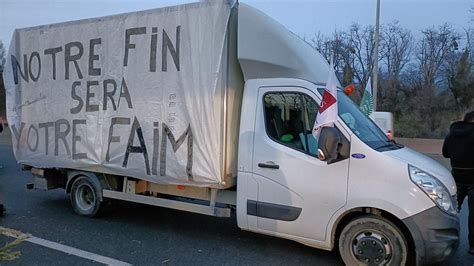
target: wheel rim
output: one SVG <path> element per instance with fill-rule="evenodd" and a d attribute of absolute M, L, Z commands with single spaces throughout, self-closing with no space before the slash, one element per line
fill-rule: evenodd
<path fill-rule="evenodd" d="M 93 209 L 96 201 L 95 194 L 93 188 L 89 184 L 81 183 L 77 188 L 75 194 L 75 200 L 76 204 L 81 210 L 86 211 Z"/>
<path fill-rule="evenodd" d="M 387 263 L 391 260 L 393 247 L 391 243 L 388 238 L 383 234 L 378 232 L 372 231 L 363 231 L 355 236 L 352 240 L 352 252 L 354 257 L 360 262 L 378 265 L 382 265 Z"/>

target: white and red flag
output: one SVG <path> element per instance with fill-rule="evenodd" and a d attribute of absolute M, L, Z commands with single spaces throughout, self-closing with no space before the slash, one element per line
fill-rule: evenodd
<path fill-rule="evenodd" d="M 313 135 L 317 140 L 319 137 L 319 132 L 322 127 L 333 127 L 334 123 L 337 119 L 338 112 L 337 101 L 337 86 L 339 83 L 335 74 L 333 61 L 331 57 L 329 76 L 322 98 L 316 118 L 313 128 Z"/>

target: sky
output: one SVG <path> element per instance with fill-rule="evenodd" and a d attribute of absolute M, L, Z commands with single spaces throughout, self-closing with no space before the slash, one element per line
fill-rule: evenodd
<path fill-rule="evenodd" d="M 14 29 L 80 19 L 103 16 L 121 13 L 186 3 L 196 1 L 161 0 L 20 0 L 0 0 L 0 39 L 8 48 Z M 376 0 L 240 0 L 243 2 L 259 9 L 275 19 L 292 31 L 302 37 L 311 38 L 317 31 L 329 36 L 335 29 L 344 30 L 354 21 L 362 25 L 375 24 Z M 474 1 L 470 0 L 381 0 L 381 23 L 389 23 L 396 20 L 403 26 L 411 30 L 416 37 L 422 29 L 433 26 L 438 26 L 446 22 L 450 24 L 456 29 L 460 31 L 469 25 L 474 26 L 471 20 L 474 14 L 469 13 L 469 9 L 474 8 Z"/>

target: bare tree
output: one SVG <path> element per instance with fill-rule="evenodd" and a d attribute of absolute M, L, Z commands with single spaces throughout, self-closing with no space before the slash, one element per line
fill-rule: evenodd
<path fill-rule="evenodd" d="M 459 38 L 457 33 L 447 24 L 444 24 L 437 29 L 431 28 L 422 31 L 423 37 L 419 43 L 417 56 L 418 62 L 424 82 L 424 87 L 427 89 L 434 89 L 435 82 L 443 63 L 449 56 L 454 51 L 458 49 L 458 42 Z"/>
<path fill-rule="evenodd" d="M 466 47 L 469 51 L 470 54 L 471 64 L 474 64 L 474 57 L 471 55 L 474 55 L 474 27 L 467 27 L 469 28 L 465 28 L 464 31 L 466 37 L 465 42 L 466 40 Z M 473 23 L 474 25 L 474 21 L 473 19 Z M 474 72 L 474 69 L 473 70 Z"/>
<path fill-rule="evenodd" d="M 327 60 L 329 60 L 332 53 L 333 48 L 331 43 L 332 41 L 331 39 L 324 35 L 319 31 L 311 38 L 311 39 L 308 43 L 316 50 Z"/>
<path fill-rule="evenodd" d="M 335 31 L 331 38 L 325 36 L 320 32 L 316 33 L 309 43 L 316 50 L 329 62 L 332 56 L 333 57 L 335 69 L 340 75 L 345 67 L 345 64 L 348 51 L 347 46 L 343 37 L 345 32 Z"/>
<path fill-rule="evenodd" d="M 411 54 L 412 46 L 412 37 L 411 33 L 407 28 L 403 28 L 399 25 L 398 21 L 394 21 L 396 22 L 391 23 L 386 26 L 382 27 L 381 42 L 381 51 L 384 64 L 383 65 L 386 69 L 386 73 L 391 80 L 398 80 L 401 73 L 406 65 L 409 63 Z"/>
<path fill-rule="evenodd" d="M 0 118 L 4 116 L 6 112 L 5 109 L 5 91 L 3 77 L 2 72 L 3 74 L 4 65 L 5 63 L 6 51 L 2 41 L 0 39 Z"/>
<path fill-rule="evenodd" d="M 470 60 L 471 54 L 467 47 L 466 47 L 460 55 L 459 60 L 456 60 L 454 69 L 449 69 L 450 72 L 447 72 L 448 84 L 448 88 L 452 93 L 454 97 L 459 114 L 463 113 L 473 105 L 474 95 L 474 90 L 472 89 L 474 86 L 474 78 L 471 73 L 472 67 L 471 58 Z"/>
<path fill-rule="evenodd" d="M 470 11 L 469 9 L 470 14 L 471 22 L 474 22 L 474 6 L 471 6 Z"/>
<path fill-rule="evenodd" d="M 6 58 L 6 50 L 2 41 L 1 39 L 0 41 L 0 73 L 3 73 L 3 70 Z"/>
<path fill-rule="evenodd" d="M 474 49 L 474 34 L 474 20 L 469 23 L 464 39 L 460 39 L 460 34 L 447 24 L 427 29 L 421 32 L 421 39 L 415 43 L 410 31 L 404 28 L 395 22 L 382 26 L 381 39 L 379 78 L 380 92 L 378 96 L 378 107 L 382 110 L 393 112 L 395 116 L 395 124 L 397 135 L 411 137 L 431 137 L 440 138 L 444 137 L 451 121 L 456 118 L 461 109 L 465 110 L 474 107 Z M 350 97 L 357 102 L 360 99 L 369 77 L 372 73 L 374 58 L 374 28 L 370 26 L 361 26 L 353 23 L 347 30 L 335 32 L 332 36 L 327 37 L 318 32 L 309 43 L 327 59 L 334 55 L 336 68 L 343 85 L 354 81 L 358 92 Z M 474 17 L 474 8 L 471 12 Z"/>
<path fill-rule="evenodd" d="M 342 80 L 343 86 L 346 86 L 353 83 L 354 77 L 354 75 L 351 66 L 347 63 L 345 63 L 342 74 Z"/>
<path fill-rule="evenodd" d="M 374 64 L 374 26 L 369 26 L 363 27 L 356 23 L 355 23 L 350 26 L 349 31 L 345 33 L 345 38 L 344 38 L 348 52 L 345 58 L 345 61 L 351 68 L 355 79 L 359 85 L 359 94 L 362 95 L 363 91 L 372 72 Z"/>
<path fill-rule="evenodd" d="M 382 25 L 381 36 L 381 51 L 382 63 L 380 69 L 380 85 L 381 89 L 378 95 L 379 99 L 378 104 L 382 110 L 388 110 L 392 112 L 397 112 L 402 111 L 399 109 L 400 93 L 408 88 L 402 87 L 400 81 L 401 75 L 410 61 L 412 53 L 412 37 L 411 33 L 408 29 L 401 27 L 397 20 L 387 25 Z M 407 91 L 404 91 L 406 96 Z"/>
<path fill-rule="evenodd" d="M 361 96 L 369 78 L 372 73 L 374 62 L 374 26 L 369 26 L 363 27 L 355 22 L 350 27 L 348 31 L 335 31 L 330 38 L 323 35 L 319 32 L 311 39 L 310 44 L 318 51 L 329 61 L 330 57 L 334 56 L 334 64 L 338 75 L 345 85 L 353 82 L 357 83 L 359 97 Z"/>

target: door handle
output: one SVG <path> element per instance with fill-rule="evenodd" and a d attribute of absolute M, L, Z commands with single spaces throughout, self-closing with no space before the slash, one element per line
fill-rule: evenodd
<path fill-rule="evenodd" d="M 258 167 L 263 168 L 278 169 L 279 169 L 279 165 L 274 163 L 275 162 L 267 162 L 265 163 L 258 163 Z"/>

